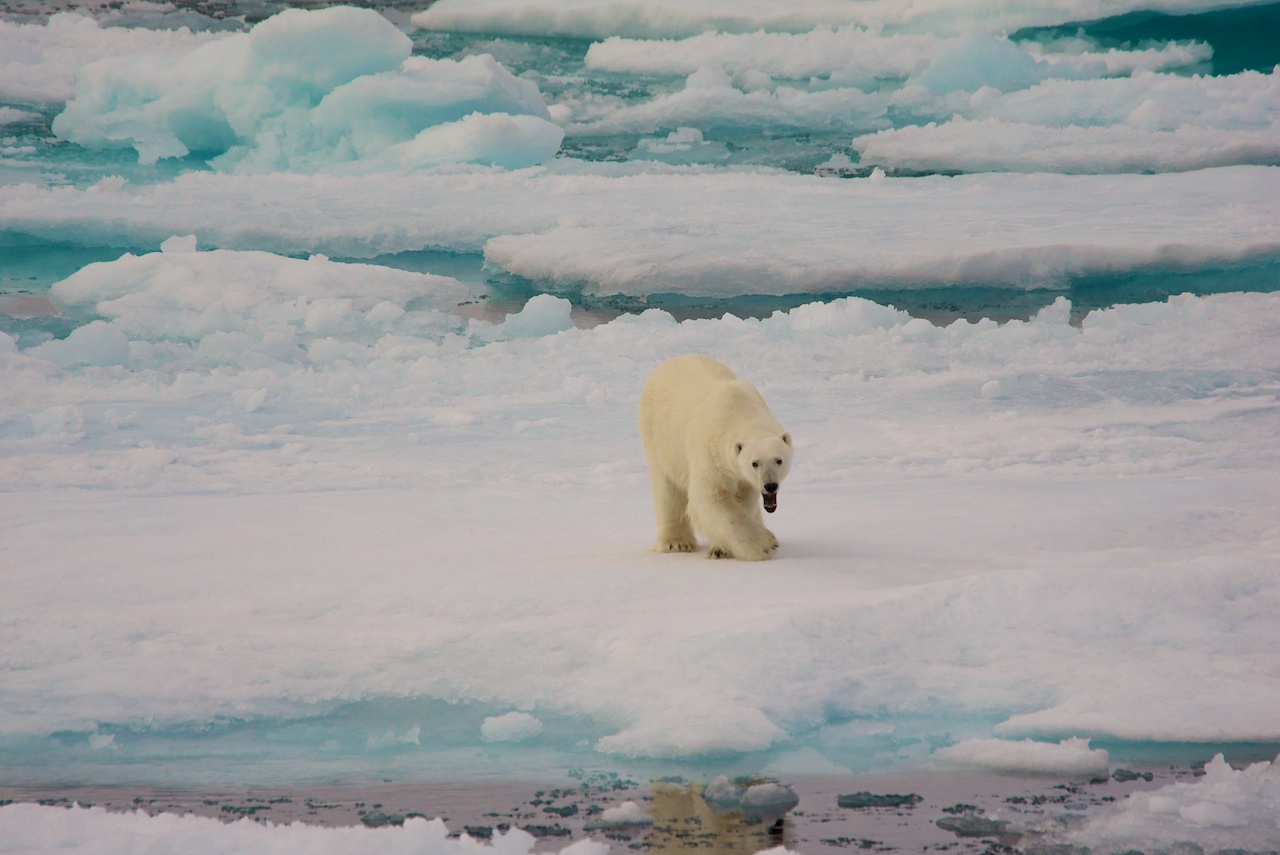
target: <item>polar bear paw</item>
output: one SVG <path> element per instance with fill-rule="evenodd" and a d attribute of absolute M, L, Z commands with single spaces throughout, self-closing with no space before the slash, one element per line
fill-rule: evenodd
<path fill-rule="evenodd" d="M 681 539 L 659 539 L 655 545 L 655 551 L 666 553 L 684 553 L 695 552 L 699 549 L 696 541 Z"/>
<path fill-rule="evenodd" d="M 773 556 L 779 548 L 779 543 L 776 536 L 766 530 L 764 539 L 739 553 L 722 547 L 714 546 L 708 551 L 708 559 L 717 559 L 765 560 Z"/>

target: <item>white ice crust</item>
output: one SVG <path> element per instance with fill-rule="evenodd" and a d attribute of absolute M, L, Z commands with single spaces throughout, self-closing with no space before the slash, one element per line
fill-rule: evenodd
<path fill-rule="evenodd" d="M 1135 269 L 1174 270 L 1268 259 L 1280 251 L 1280 168 L 1242 166 L 1175 174 L 1096 176 L 986 174 L 945 178 L 838 181 L 790 174 L 717 172 L 623 175 L 477 170 L 414 176 L 232 176 L 189 174 L 163 185 L 135 187 L 115 181 L 84 190 L 0 185 L 0 227 L 54 241 L 65 239 L 155 245 L 175 233 L 197 234 L 203 246 L 362 257 L 428 247 L 484 253 L 491 263 L 554 288 L 602 295 L 672 293 L 702 295 L 827 293 L 868 286 L 914 287 L 937 283 L 1012 285 L 1031 288 L 1060 285 L 1068 276 Z M 240 211 L 251 202 L 260 213 L 252 233 L 244 231 Z M 760 216 L 759 198 L 770 199 L 770 216 Z"/>
<path fill-rule="evenodd" d="M 150 292 L 199 269 L 180 265 L 140 288 L 144 307 L 89 327 L 128 343 L 128 359 L 66 360 L 0 343 L 3 508 L 10 562 L 0 632 L 10 665 L 0 696 L 0 730 L 11 735 L 85 729 L 128 749 L 128 727 L 278 711 L 282 705 L 379 696 L 487 700 L 536 715 L 581 715 L 606 724 L 597 751 L 665 758 L 763 749 L 837 721 L 943 709 L 957 720 L 1002 709 L 1004 723 L 959 737 L 1240 741 L 1280 739 L 1274 714 L 1277 587 L 1280 452 L 1276 452 L 1280 296 L 1234 294 L 1094 311 L 1076 328 L 1061 299 L 1028 322 L 936 325 L 860 299 L 810 305 L 764 320 L 676 321 L 658 310 L 588 328 L 486 343 L 441 312 L 381 310 L 389 329 L 374 331 L 357 309 L 317 313 L 325 332 L 308 333 L 309 312 L 272 326 L 238 313 L 198 340 L 146 323 Z M 764 570 L 650 553 L 646 477 L 634 434 L 635 405 L 648 365 L 690 350 L 711 353 L 757 384 L 797 438 L 797 461 L 777 524 L 783 550 Z M 238 287 L 235 252 L 161 254 L 220 266 L 229 291 Z M 335 264 L 344 295 L 357 293 L 362 272 Z M 833 727 L 829 748 L 858 737 Z M 107 264 L 93 278 L 117 281 Z"/>

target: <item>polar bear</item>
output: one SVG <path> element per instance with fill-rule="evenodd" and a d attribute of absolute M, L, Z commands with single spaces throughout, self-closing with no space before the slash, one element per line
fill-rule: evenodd
<path fill-rule="evenodd" d="M 758 390 L 716 360 L 695 353 L 667 361 L 657 366 L 645 385 L 639 404 L 640 432 L 651 477 L 658 528 L 656 552 L 690 552 L 698 550 L 695 528 L 710 542 L 709 558 L 768 559 L 778 550 L 778 540 L 762 523 L 760 495 L 766 512 L 775 512 L 778 486 L 788 474 L 792 459 L 792 438 L 774 418 Z"/>

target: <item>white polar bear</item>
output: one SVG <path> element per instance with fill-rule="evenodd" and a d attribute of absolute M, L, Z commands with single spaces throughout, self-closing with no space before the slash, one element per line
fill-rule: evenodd
<path fill-rule="evenodd" d="M 771 557 L 779 547 L 776 537 L 762 523 L 760 495 L 766 511 L 775 511 L 778 486 L 789 472 L 792 459 L 791 438 L 773 416 L 758 390 L 718 361 L 702 355 L 688 355 L 664 362 L 655 369 L 641 394 L 639 410 L 640 431 L 651 476 L 658 528 L 655 550 L 662 552 L 690 552 L 698 550 L 695 529 L 710 541 L 709 557 L 761 560 Z"/>

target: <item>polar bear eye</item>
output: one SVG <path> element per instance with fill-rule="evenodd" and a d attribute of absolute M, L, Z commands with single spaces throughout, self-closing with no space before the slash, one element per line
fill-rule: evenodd
<path fill-rule="evenodd" d="M 776 465 L 777 465 L 781 466 L 783 462 L 781 458 L 779 458 L 775 460 Z"/>
<path fill-rule="evenodd" d="M 759 467 L 759 461 L 753 461 L 752 465 L 754 469 Z"/>

